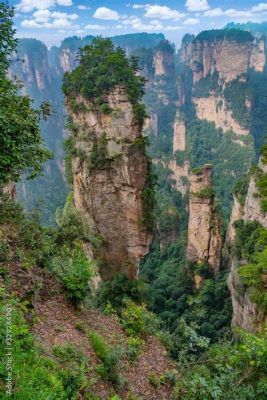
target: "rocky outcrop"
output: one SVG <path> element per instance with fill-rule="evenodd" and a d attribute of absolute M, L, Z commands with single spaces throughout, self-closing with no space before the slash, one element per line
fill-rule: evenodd
<path fill-rule="evenodd" d="M 258 72 L 263 72 L 265 65 L 266 60 L 265 47 L 265 41 L 262 39 L 261 39 L 257 41 L 255 39 L 250 59 L 250 67 L 254 69 Z"/>
<path fill-rule="evenodd" d="M 240 135 L 249 135 L 249 130 L 245 128 L 240 126 L 237 121 L 233 118 L 232 113 L 223 97 L 212 95 L 208 97 L 198 98 L 193 98 L 193 101 L 196 106 L 196 111 L 198 118 L 202 120 L 204 119 L 215 123 L 216 128 L 221 128 L 225 132 L 232 130 L 235 134 Z"/>
<path fill-rule="evenodd" d="M 220 231 L 220 219 L 215 209 L 214 196 L 212 190 L 212 186 L 211 174 L 212 170 L 211 165 L 206 164 L 196 173 L 191 175 L 190 182 L 189 220 L 188 227 L 188 234 L 187 257 L 189 261 L 197 263 L 208 263 L 215 274 L 219 271 L 220 266 L 221 248 L 222 243 Z"/>
<path fill-rule="evenodd" d="M 236 233 L 235 226 L 235 222 L 243 218 L 243 207 L 235 195 L 233 197 L 234 199 L 231 216 L 230 221 L 227 232 L 227 243 L 230 244 L 235 240 Z"/>
<path fill-rule="evenodd" d="M 180 53 L 181 61 L 187 64 L 193 72 L 193 81 L 196 82 L 205 77 L 216 72 L 220 73 L 218 77 L 226 82 L 236 79 L 240 74 L 247 73 L 249 68 L 253 68 L 257 71 L 262 72 L 265 64 L 265 56 L 264 49 L 265 45 L 263 41 L 257 42 L 253 41 L 253 36 L 247 32 L 235 31 L 236 32 L 218 31 L 204 31 L 195 38 L 190 37 L 190 40 L 183 40 L 182 47 Z"/>
<path fill-rule="evenodd" d="M 267 228 L 267 213 L 263 213 L 261 209 L 260 198 L 258 194 L 258 190 L 256 184 L 256 180 L 254 176 L 253 175 L 250 179 L 247 196 L 246 199 L 244 209 L 244 214 L 243 219 L 246 221 L 254 221 L 252 220 L 259 222 L 266 230 Z M 260 163 L 259 168 L 265 173 L 267 173 L 267 166 Z"/>
<path fill-rule="evenodd" d="M 175 181 L 174 186 L 184 197 L 188 191 L 189 185 L 189 171 L 190 165 L 189 161 L 185 161 L 182 165 L 177 165 L 177 164 L 176 160 L 170 160 L 168 164 L 168 166 L 172 172 L 172 177 L 174 181 Z"/>
<path fill-rule="evenodd" d="M 178 111 L 177 110 L 174 123 L 173 136 L 173 152 L 174 154 L 177 150 L 179 151 L 183 151 L 185 150 L 186 142 L 186 129 L 184 120 L 180 112 Z"/>
<path fill-rule="evenodd" d="M 246 289 L 242 283 L 238 273 L 238 266 L 244 262 L 233 257 L 230 261 L 231 266 L 228 280 L 228 284 L 231 294 L 233 309 L 232 326 L 235 327 L 237 326 L 251 332 L 255 332 L 259 330 L 263 321 L 267 322 L 267 317 L 250 299 Z M 263 227 L 267 229 L 267 213 L 263 213 L 261 210 L 260 199 L 257 188 L 255 176 L 251 176 L 244 206 L 243 207 L 234 195 L 234 203 L 230 222 L 227 233 L 227 243 L 230 248 L 233 243 L 236 236 L 236 232 L 234 224 L 237 220 L 243 219 L 245 221 L 258 221 Z M 259 167 L 263 172 L 267 173 L 267 167 L 260 162 Z"/>
<path fill-rule="evenodd" d="M 158 116 L 156 113 L 152 113 L 149 118 L 146 118 L 144 126 L 144 133 L 147 135 L 151 134 L 155 136 L 159 135 L 158 134 Z"/>
<path fill-rule="evenodd" d="M 14 182 L 11 181 L 1 189 L 0 190 L 0 194 L 2 191 L 2 193 L 7 195 L 13 200 L 17 199 L 16 198 L 16 187 Z"/>
<path fill-rule="evenodd" d="M 155 49 L 153 56 L 153 63 L 155 70 L 155 76 L 159 76 L 172 77 L 174 73 L 174 52 L 173 48 L 168 41 L 162 41 Z"/>
<path fill-rule="evenodd" d="M 72 51 L 68 48 L 63 48 L 61 51 L 59 58 L 59 61 L 60 67 L 63 73 L 67 72 L 71 72 L 78 64 L 76 54 L 78 52 L 74 51 L 75 52 Z"/>
<path fill-rule="evenodd" d="M 228 278 L 228 286 L 231 293 L 231 297 L 233 309 L 232 327 L 239 327 L 250 332 L 257 332 L 260 328 L 261 324 L 265 321 L 267 322 L 267 319 L 254 303 L 252 303 L 243 285 L 240 280 L 238 272 L 239 261 L 235 258 L 232 260 L 230 272 Z"/>
<path fill-rule="evenodd" d="M 137 277 L 139 262 L 147 252 L 151 239 L 151 235 L 147 226 L 143 223 L 144 217 L 144 205 L 142 197 L 142 193 L 146 186 L 148 170 L 147 160 L 138 125 L 134 121 L 132 107 L 123 88 L 118 88 L 104 98 L 110 111 L 106 113 L 101 112 L 98 106 L 80 97 L 75 100 L 79 103 L 83 103 L 84 112 L 74 113 L 68 107 L 77 131 L 75 135 L 75 151 L 77 155 L 72 161 L 74 201 L 75 207 L 87 216 L 88 223 L 96 234 L 102 238 L 102 246 L 97 250 L 93 250 L 94 257 L 100 257 L 103 265 L 100 270 L 101 278 L 105 280 L 110 279 L 119 272 L 126 273 L 130 279 Z"/>

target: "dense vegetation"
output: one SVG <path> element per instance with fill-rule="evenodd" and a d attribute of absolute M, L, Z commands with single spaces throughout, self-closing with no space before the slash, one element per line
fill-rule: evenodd
<path fill-rule="evenodd" d="M 66 73 L 63 80 L 63 90 L 66 96 L 70 99 L 77 97 L 80 94 L 86 99 L 93 101 L 100 105 L 105 103 L 103 96 L 111 92 L 113 88 L 120 87 L 125 88 L 130 101 L 133 107 L 133 112 L 137 123 L 142 128 L 145 116 L 145 109 L 143 105 L 140 101 L 144 93 L 144 78 L 136 75 L 138 68 L 136 59 L 132 58 L 128 60 L 123 49 L 119 47 L 115 48 L 110 39 L 99 38 L 93 39 L 92 45 L 87 45 L 80 51 L 79 58 L 79 66 L 71 73 Z"/>
<path fill-rule="evenodd" d="M 0 170 L 0 187 L 2 187 L 10 181 L 17 181 L 20 177 L 21 173 L 27 170 L 29 178 L 33 178 L 42 171 L 42 164 L 50 157 L 50 153 L 44 148 L 39 126 L 39 120 L 42 115 L 46 118 L 49 113 L 49 109 L 45 105 L 39 110 L 32 109 L 32 100 L 27 96 L 23 96 L 19 95 L 19 84 L 10 80 L 6 77 L 7 71 L 10 64 L 10 59 L 12 52 L 16 50 L 17 41 L 13 38 L 14 32 L 12 24 L 13 9 L 8 7 L 5 3 L 0 3 L 1 32 L 0 53 L 0 135 L 1 147 Z"/>
<path fill-rule="evenodd" d="M 156 225 L 155 240 L 141 267 L 141 278 L 132 282 L 120 274 L 111 281 L 102 283 L 92 297 L 93 283 L 98 264 L 87 259 L 88 246 L 97 249 L 102 243 L 102 238 L 95 234 L 86 222 L 86 217 L 75 210 L 71 193 L 64 208 L 57 211 L 57 229 L 43 228 L 38 221 L 38 214 L 27 215 L 21 208 L 6 196 L 0 195 L 0 355 L 5 362 L 0 365 L 0 381 L 6 383 L 8 378 L 6 346 L 8 325 L 5 313 L 12 307 L 13 397 L 20 400 L 41 399 L 75 400 L 83 397 L 90 400 L 99 400 L 92 389 L 99 380 L 102 388 L 108 383 L 111 388 L 107 400 L 121 400 L 117 393 L 123 393 L 121 399 L 134 400 L 138 399 L 123 377 L 122 365 L 130 369 L 135 367 L 150 339 L 156 347 L 155 335 L 173 358 L 175 368 L 160 375 L 156 372 L 142 378 L 153 388 L 169 387 L 172 400 L 219 400 L 228 399 L 239 400 L 266 399 L 267 393 L 266 373 L 267 357 L 266 330 L 256 335 L 239 331 L 233 337 L 230 329 L 231 307 L 226 281 L 226 271 L 222 271 L 214 278 L 206 264 L 196 265 L 187 262 L 185 255 L 186 240 L 187 202 L 173 187 L 171 172 L 166 166 L 166 161 L 171 154 L 171 125 L 169 117 L 173 117 L 174 107 L 170 106 L 170 114 L 164 119 L 165 107 L 158 98 L 157 106 L 160 111 L 159 135 L 152 144 L 162 159 L 154 166 L 158 176 L 156 191 L 157 206 L 155 211 Z M 228 181 L 223 174 L 225 161 L 238 177 L 243 167 L 251 162 L 251 150 L 234 147 L 231 133 L 223 135 L 212 124 L 197 120 L 190 106 L 185 113 L 187 127 L 189 134 L 189 146 L 184 153 L 195 168 L 209 160 L 215 164 L 216 189 L 223 199 L 222 189 L 229 196 L 232 180 Z M 265 283 L 267 256 L 266 252 L 267 242 L 266 231 L 258 223 L 238 221 L 236 225 L 237 234 L 233 254 L 244 263 L 239 269 L 242 281 L 252 300 L 265 311 L 267 305 Z M 81 338 L 85 340 L 78 346 L 68 343 L 40 347 L 32 332 L 44 316 L 42 309 L 45 300 L 52 301 L 54 296 L 60 309 L 65 305 L 64 324 L 55 326 L 54 330 L 59 334 L 70 329 L 69 316 L 74 314 L 77 321 L 72 339 Z M 96 60 L 104 56 L 103 47 L 109 49 L 121 65 L 122 79 L 131 78 L 133 92 L 141 96 L 142 82 L 132 77 L 137 64 L 132 65 L 125 63 L 125 54 L 119 49 L 114 49 L 109 41 L 97 39 L 85 50 L 96 52 Z M 0 76 L 3 82 L 12 85 L 5 77 L 9 52 L 13 49 L 12 12 L 7 6 L 0 6 L 6 25 L 6 41 L 0 47 L 8 49 L 0 61 Z M 27 164 L 25 160 L 15 172 L 3 171 L 3 183 L 18 178 L 24 167 L 32 167 L 34 174 L 40 171 L 44 158 L 43 148 L 31 154 Z M 17 128 L 13 123 L 14 109 L 3 118 L 2 137 L 6 144 Z M 27 152 L 29 147 L 27 134 L 10 146 L 9 158 L 16 157 L 22 146 Z M 39 146 L 38 113 L 32 110 L 27 97 L 26 108 Z M 154 205 L 154 179 L 151 167 L 151 180 L 144 196 L 150 210 Z M 266 177 L 257 174 L 257 181 L 264 207 L 266 192 Z M 103 162 L 104 137 L 103 148 L 94 148 L 94 166 Z M 104 90 L 111 90 L 113 83 L 102 76 L 97 85 Z M 165 87 L 169 94 L 174 96 L 174 90 L 162 79 L 158 82 L 157 91 Z M 98 314 L 93 328 L 86 312 L 91 311 L 91 319 L 96 315 L 95 303 L 104 312 Z M 197 273 L 205 279 L 200 287 L 196 288 L 194 277 Z M 246 186 L 243 181 L 236 190 L 243 199 Z M 3 399 L 11 398 L 1 384 L 0 395 Z M 15 86 L 11 98 L 15 104 L 19 96 Z M 94 81 L 87 95 L 97 95 Z M 110 336 L 106 333 L 116 322 L 117 330 Z M 91 345 L 90 360 L 83 348 Z M 79 75 L 77 91 L 84 89 Z M 97 70 L 103 66 L 94 64 L 94 59 L 89 59 Z M 143 137 L 135 145 L 144 147 Z M 263 147 L 263 162 L 266 162 L 266 151 Z M 67 93 L 72 88 L 65 81 Z M 46 327 L 51 335 L 50 320 Z M 114 70 L 114 79 L 120 79 Z M 73 143 L 67 143 L 72 151 Z M 155 91 L 148 100 L 152 101 Z M 77 83 L 74 78 L 70 85 Z M 164 136 L 168 140 L 165 147 Z"/>
<path fill-rule="evenodd" d="M 251 42 L 253 41 L 253 37 L 251 33 L 249 32 L 237 29 L 212 29 L 214 30 L 209 30 L 203 31 L 196 36 L 195 40 L 207 41 L 222 40 L 236 41 L 238 43 L 242 43 Z"/>

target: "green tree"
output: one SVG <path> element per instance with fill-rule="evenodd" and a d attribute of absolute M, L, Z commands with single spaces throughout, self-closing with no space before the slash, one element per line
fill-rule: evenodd
<path fill-rule="evenodd" d="M 41 173 L 43 163 L 48 160 L 51 156 L 50 152 L 44 148 L 39 126 L 40 117 L 46 118 L 50 111 L 46 104 L 39 110 L 32 109 L 32 100 L 27 96 L 20 95 L 21 84 L 16 81 L 12 81 L 7 78 L 7 74 L 8 68 L 11 62 L 11 56 L 16 49 L 17 42 L 14 38 L 14 32 L 12 19 L 14 15 L 14 9 L 6 3 L 0 3 L 0 70 L 0 141 L 1 145 L 0 164 L 0 188 L 11 180 L 18 181 L 22 172 L 27 172 L 28 178 L 32 178 Z"/>

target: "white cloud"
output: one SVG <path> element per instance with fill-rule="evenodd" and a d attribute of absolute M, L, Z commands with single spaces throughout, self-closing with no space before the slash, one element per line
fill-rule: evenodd
<path fill-rule="evenodd" d="M 72 0 L 21 0 L 16 6 L 16 10 L 22 12 L 30 12 L 34 10 L 43 10 L 48 9 L 55 6 L 55 5 L 64 6 L 71 6 L 72 4 Z"/>
<path fill-rule="evenodd" d="M 112 10 L 106 7 L 99 7 L 95 12 L 93 16 L 93 17 L 97 19 L 108 20 L 118 20 L 120 17 L 117 11 Z"/>
<path fill-rule="evenodd" d="M 180 26 L 168 26 L 163 28 L 165 29 L 163 30 L 168 31 L 176 31 L 182 29 L 182 27 Z"/>
<path fill-rule="evenodd" d="M 87 24 L 89 25 L 85 26 L 85 29 L 88 29 L 92 30 L 101 31 L 107 29 L 107 27 L 95 24 Z"/>
<path fill-rule="evenodd" d="M 216 17 L 224 15 L 224 11 L 220 8 L 214 8 L 216 9 L 209 10 L 204 13 L 204 16 L 212 17 Z"/>
<path fill-rule="evenodd" d="M 197 18 L 190 18 L 186 19 L 183 23 L 183 25 L 196 25 L 200 23 L 200 20 Z"/>
<path fill-rule="evenodd" d="M 78 5 L 77 9 L 78 8 L 80 10 L 89 10 L 90 8 L 90 7 L 82 5 Z"/>
<path fill-rule="evenodd" d="M 139 17 L 133 16 L 129 16 L 131 17 L 126 17 L 122 19 L 122 24 L 128 26 L 130 26 L 133 30 L 140 31 L 153 32 L 157 32 L 163 30 L 164 28 L 160 22 L 161 21 L 156 20 L 152 20 L 149 24 L 143 24 Z"/>
<path fill-rule="evenodd" d="M 255 17 L 259 17 L 267 12 L 267 3 L 259 3 L 258 5 L 254 6 L 250 9 L 246 10 L 240 10 L 232 9 L 222 10 L 222 8 L 217 8 L 209 10 L 204 13 L 204 16 L 213 17 L 227 16 L 233 18 L 240 18 L 255 19 Z"/>
<path fill-rule="evenodd" d="M 33 13 L 33 16 L 36 22 L 40 23 L 47 22 L 51 16 L 51 12 L 47 9 L 43 10 L 38 10 Z"/>
<path fill-rule="evenodd" d="M 53 29 L 68 29 L 72 28 L 72 26 L 69 20 L 65 18 L 57 18 L 53 20 L 53 22 L 43 24 L 43 27 Z"/>
<path fill-rule="evenodd" d="M 246 11 L 231 9 L 229 9 L 224 12 L 224 15 L 232 17 L 241 17 L 250 18 L 252 15 L 250 11 Z"/>
<path fill-rule="evenodd" d="M 254 12 L 266 11 L 267 9 L 267 3 L 260 3 L 257 5 L 252 7 L 251 11 Z"/>
<path fill-rule="evenodd" d="M 149 4 L 142 4 L 144 5 L 140 4 L 135 4 L 131 7 L 134 9 L 141 9 L 146 8 L 151 5 Z"/>
<path fill-rule="evenodd" d="M 86 31 L 83 29 L 78 29 L 78 31 L 77 29 L 75 33 L 79 35 L 82 34 L 84 34 Z"/>
<path fill-rule="evenodd" d="M 77 14 L 70 14 L 54 11 L 56 12 L 51 13 L 51 17 L 54 18 L 62 18 L 71 20 L 75 20 L 79 17 L 78 16 Z"/>
<path fill-rule="evenodd" d="M 21 26 L 25 28 L 36 29 L 36 28 L 40 28 L 43 26 L 39 24 L 36 21 L 32 20 L 25 20 L 21 22 Z"/>
<path fill-rule="evenodd" d="M 207 0 L 187 0 L 185 4 L 189 11 L 204 11 L 209 9 L 209 6 Z"/>
<path fill-rule="evenodd" d="M 71 6 L 72 4 L 72 0 L 56 0 L 57 4 L 61 6 Z"/>
<path fill-rule="evenodd" d="M 168 19 L 171 19 L 178 20 L 185 16 L 184 15 L 178 11 L 170 8 L 166 6 L 150 5 L 145 6 L 146 10 L 144 16 L 148 18 Z"/>
<path fill-rule="evenodd" d="M 38 10 L 42 10 L 47 9 L 51 7 L 55 6 L 56 1 L 54 0 L 21 0 L 21 2 L 16 5 L 16 9 L 21 12 L 30 12 L 36 9 Z"/>

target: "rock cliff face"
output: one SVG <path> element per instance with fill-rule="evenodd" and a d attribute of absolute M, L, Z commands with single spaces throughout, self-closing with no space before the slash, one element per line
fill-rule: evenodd
<path fill-rule="evenodd" d="M 14 183 L 10 181 L 2 190 L 0 188 L 0 192 L 3 191 L 1 192 L 7 195 L 10 196 L 11 199 L 14 200 L 16 199 L 16 187 Z"/>
<path fill-rule="evenodd" d="M 265 62 L 264 41 L 253 42 L 253 36 L 246 32 L 245 40 L 241 41 L 227 34 L 218 36 L 215 32 L 211 31 L 209 32 L 204 32 L 196 37 L 189 40 L 184 41 L 180 52 L 181 60 L 187 64 L 191 69 L 193 73 L 193 81 L 196 82 L 214 72 L 218 72 L 220 78 L 227 82 L 236 79 L 241 73 L 247 73 L 249 68 L 253 68 L 257 71 L 262 72 L 264 68 Z"/>
<path fill-rule="evenodd" d="M 216 212 L 214 202 L 214 196 L 211 189 L 212 182 L 211 177 L 211 165 L 206 164 L 196 173 L 191 175 L 190 182 L 189 220 L 188 229 L 188 234 L 187 257 L 189 261 L 199 263 L 206 262 L 210 265 L 215 275 L 219 270 L 220 266 L 221 246 L 220 223 L 218 214 Z"/>
<path fill-rule="evenodd" d="M 207 120 L 215 123 L 216 128 L 221 128 L 225 132 L 231 130 L 238 135 L 249 135 L 249 130 L 240 126 L 236 120 L 232 117 L 232 112 L 227 105 L 225 99 L 220 96 L 210 95 L 209 97 L 197 98 L 193 98 L 193 101 L 196 106 L 196 110 L 198 118 Z"/>
<path fill-rule="evenodd" d="M 106 103 L 112 111 L 105 115 L 98 107 L 82 98 L 76 99 L 79 103 L 84 103 L 85 111 L 74 114 L 69 107 L 69 111 L 78 130 L 75 137 L 75 144 L 77 155 L 72 161 L 74 199 L 75 207 L 84 212 L 92 229 L 102 238 L 102 245 L 100 249 L 93 252 L 95 257 L 101 257 L 103 264 L 100 273 L 103 280 L 110 279 L 119 272 L 125 272 L 131 280 L 137 276 L 139 262 L 147 252 L 151 239 L 151 234 L 143 222 L 144 212 L 142 193 L 146 186 L 147 176 L 147 159 L 143 146 L 137 143 L 140 132 L 138 125 L 134 122 L 132 107 L 123 88 L 118 88 L 106 96 Z"/>
<path fill-rule="evenodd" d="M 172 48 L 168 43 L 165 47 L 162 46 L 154 52 L 153 61 L 154 66 L 155 70 L 155 76 L 159 76 L 172 77 L 174 73 L 174 52 Z M 161 42 L 164 43 L 166 42 Z"/>
<path fill-rule="evenodd" d="M 246 221 L 254 221 L 252 220 L 259 222 L 266 230 L 267 228 L 267 213 L 263 213 L 261 209 L 260 200 L 258 195 L 258 191 L 256 185 L 255 177 L 252 176 L 250 180 L 249 186 L 244 208 L 244 214 L 243 219 Z M 266 173 L 267 171 L 267 166 L 260 163 L 259 166 L 264 173 Z"/>
<path fill-rule="evenodd" d="M 76 51 L 71 51 L 71 49 L 67 48 L 63 48 L 61 51 L 59 58 L 59 62 L 62 73 L 69 72 L 71 72 L 78 64 L 76 57 Z"/>
<path fill-rule="evenodd" d="M 228 280 L 228 284 L 231 294 L 233 310 L 232 326 L 238 326 L 248 331 L 255 332 L 260 329 L 260 325 L 264 320 L 267 321 L 267 318 L 250 299 L 247 292 L 240 279 L 238 272 L 238 267 L 242 260 L 238 260 L 234 257 L 231 261 L 231 266 Z M 228 228 L 227 237 L 228 244 L 230 248 L 236 236 L 236 232 L 234 226 L 234 222 L 241 219 L 245 221 L 258 221 L 263 227 L 267 229 L 267 213 L 263 213 L 261 210 L 260 201 L 256 184 L 255 178 L 253 175 L 250 179 L 248 190 L 244 206 L 243 207 L 235 196 L 230 223 Z M 259 166 L 264 172 L 267 172 L 267 167 L 260 163 Z"/>
<path fill-rule="evenodd" d="M 179 166 L 178 164 L 177 166 L 176 160 L 170 160 L 168 164 L 168 166 L 172 172 L 172 176 L 175 182 L 174 186 L 184 197 L 188 191 L 189 185 L 189 173 L 190 165 L 189 161 L 185 161 L 183 165 Z"/>
<path fill-rule="evenodd" d="M 179 151 L 183 151 L 185 150 L 186 142 L 186 130 L 185 123 L 181 114 L 179 111 L 177 111 L 174 123 L 173 140 L 173 152 L 174 154 L 177 150 Z"/>
<path fill-rule="evenodd" d="M 239 261 L 235 258 L 232 260 L 230 272 L 228 278 L 228 286 L 230 290 L 231 294 L 232 304 L 233 308 L 232 327 L 240 327 L 247 331 L 254 332 L 258 331 L 262 322 L 267 319 L 264 315 L 250 299 L 241 282 L 238 272 Z"/>

